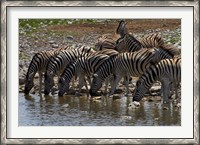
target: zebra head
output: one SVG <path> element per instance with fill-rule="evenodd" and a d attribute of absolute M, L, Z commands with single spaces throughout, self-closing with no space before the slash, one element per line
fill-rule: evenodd
<path fill-rule="evenodd" d="M 161 48 L 153 48 L 153 51 L 155 51 L 154 56 L 152 60 L 153 63 L 158 63 L 160 60 L 165 59 L 169 59 L 173 58 L 173 55 L 169 52 L 165 50 L 164 50 Z"/>
<path fill-rule="evenodd" d="M 51 89 L 54 85 L 53 76 L 54 78 L 53 72 L 49 73 L 46 72 L 44 76 L 45 77 L 44 84 L 45 82 L 45 87 L 44 94 L 47 95 L 49 94 Z"/>
<path fill-rule="evenodd" d="M 116 42 L 116 46 L 115 50 L 119 52 L 122 52 L 127 49 L 126 48 L 125 38 L 124 37 L 120 37 Z"/>
<path fill-rule="evenodd" d="M 98 74 L 93 74 L 93 79 L 91 85 L 90 91 L 90 95 L 93 96 L 97 95 L 97 91 L 102 87 L 102 78 L 101 80 Z"/>
<path fill-rule="evenodd" d="M 25 82 L 25 86 L 24 91 L 25 94 L 29 94 L 30 90 L 33 88 L 34 84 L 33 79 L 29 78 L 27 78 Z"/>
<path fill-rule="evenodd" d="M 123 20 L 122 19 L 119 23 L 119 24 L 116 30 L 116 34 L 118 34 L 122 37 L 126 34 L 128 33 L 127 27 L 126 26 L 127 24 L 128 23 Z"/>
<path fill-rule="evenodd" d="M 138 81 L 137 81 L 135 90 L 133 96 L 132 102 L 136 101 L 139 102 L 142 98 L 147 90 L 147 88 L 145 86 L 144 80 L 140 78 Z"/>
<path fill-rule="evenodd" d="M 69 89 L 69 83 L 66 83 L 66 81 L 64 77 L 62 77 L 59 79 L 58 86 L 58 91 L 59 89 L 58 96 L 61 97 L 62 97 L 64 93 L 68 91 Z"/>

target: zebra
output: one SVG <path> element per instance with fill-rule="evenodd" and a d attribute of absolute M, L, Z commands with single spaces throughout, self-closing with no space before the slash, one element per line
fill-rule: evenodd
<path fill-rule="evenodd" d="M 78 57 L 85 56 L 87 56 L 94 52 L 95 52 L 92 48 L 88 47 L 83 45 L 84 46 L 80 46 L 77 48 L 72 50 L 68 50 L 62 51 L 57 55 L 55 57 L 51 57 L 47 66 L 47 68 L 44 77 L 45 77 L 44 84 L 45 82 L 45 87 L 44 94 L 47 95 L 49 94 L 51 89 L 54 85 L 54 77 L 57 73 L 58 77 L 59 75 L 64 69 L 71 61 L 75 61 Z"/>
<path fill-rule="evenodd" d="M 45 71 L 50 58 L 56 55 L 61 51 L 71 48 L 71 46 L 65 46 L 67 47 L 58 48 L 54 50 L 50 50 L 46 51 L 46 50 L 36 53 L 33 57 L 29 65 L 25 80 L 25 85 L 24 92 L 25 94 L 29 94 L 30 90 L 33 88 L 34 84 L 34 77 L 37 72 L 38 72 L 39 76 L 39 82 L 40 84 L 39 93 L 41 93 L 42 81 L 42 75 Z"/>
<path fill-rule="evenodd" d="M 157 63 L 158 62 L 162 59 L 166 59 L 174 57 L 173 56 L 165 50 L 156 48 L 152 48 L 150 49 L 141 49 L 140 51 L 134 52 L 129 52 L 121 53 L 114 58 L 115 59 L 109 59 L 106 63 L 106 61 L 100 66 L 98 70 L 94 73 L 90 91 L 91 96 L 95 95 L 95 94 L 101 87 L 104 80 L 113 73 L 114 75 L 114 81 L 111 86 L 111 91 L 109 95 L 113 95 L 117 85 L 123 76 L 127 78 L 131 76 L 135 76 L 137 77 L 141 76 L 146 69 L 153 64 Z M 128 81 L 126 81 L 126 94 L 127 96 L 129 90 L 128 85 Z"/>
<path fill-rule="evenodd" d="M 163 96 L 163 103 L 168 103 L 168 99 L 170 90 L 170 84 L 173 83 L 175 84 L 176 99 L 178 98 L 177 87 L 179 83 L 180 85 L 181 79 L 181 57 L 176 57 L 172 59 L 166 59 L 162 60 L 157 64 L 153 65 L 147 69 L 144 73 L 139 79 L 136 83 L 136 87 L 135 92 L 133 95 L 132 102 L 137 101 L 135 102 L 139 102 L 142 98 L 147 90 L 152 86 L 155 81 L 160 81 L 162 85 L 161 84 L 161 89 Z"/>
<path fill-rule="evenodd" d="M 88 93 L 88 90 L 87 83 L 85 79 L 85 76 L 87 76 L 87 78 L 90 78 L 91 76 L 104 61 L 109 58 L 109 55 L 103 54 L 95 54 L 94 52 L 94 54 L 88 57 L 83 57 L 79 58 L 74 62 L 71 63 L 66 67 L 59 80 L 59 86 L 58 84 L 59 91 L 58 96 L 63 96 L 64 92 L 68 91 L 69 87 L 69 84 L 73 76 L 75 76 L 79 78 L 79 90 L 77 95 L 79 96 L 80 94 L 81 88 L 82 88 L 84 84 Z M 91 85 L 91 83 L 89 80 L 89 84 Z"/>

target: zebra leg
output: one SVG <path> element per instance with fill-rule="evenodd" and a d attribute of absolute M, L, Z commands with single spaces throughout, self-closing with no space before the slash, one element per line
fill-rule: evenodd
<path fill-rule="evenodd" d="M 73 75 L 71 86 L 72 84 L 72 88 L 74 91 L 75 87 L 75 77 Z"/>
<path fill-rule="evenodd" d="M 89 96 L 89 91 L 88 87 L 85 76 L 84 78 L 84 83 L 86 88 L 87 96 L 88 98 Z M 88 77 L 87 78 L 88 80 Z M 90 79 L 89 78 L 89 80 L 90 80 Z"/>
<path fill-rule="evenodd" d="M 129 92 L 129 82 L 130 76 L 125 76 L 127 77 L 124 77 L 125 82 L 126 90 L 125 96 L 128 96 Z"/>
<path fill-rule="evenodd" d="M 108 84 L 109 82 L 108 78 L 106 78 L 105 83 L 105 88 L 104 93 L 107 94 L 108 90 Z"/>
<path fill-rule="evenodd" d="M 180 83 L 174 83 L 175 85 L 175 98 L 178 102 L 179 100 L 178 92 L 179 84 Z"/>
<path fill-rule="evenodd" d="M 91 79 L 88 75 L 86 78 L 91 88 L 91 83 L 92 85 L 91 80 Z"/>
<path fill-rule="evenodd" d="M 170 89 L 170 82 L 166 80 L 164 80 L 163 82 L 162 80 L 162 85 L 163 99 L 163 103 L 165 104 L 169 102 L 168 97 L 169 97 Z"/>
<path fill-rule="evenodd" d="M 41 94 L 42 86 L 42 74 L 43 73 L 39 72 L 39 94 Z"/>
<path fill-rule="evenodd" d="M 78 91 L 76 91 L 76 95 L 79 96 L 80 96 L 81 89 L 84 85 L 84 77 L 80 76 L 79 77 L 79 82 L 78 87 Z"/>
<path fill-rule="evenodd" d="M 114 83 L 112 87 L 111 86 L 111 91 L 109 95 L 109 96 L 113 95 L 116 89 L 116 88 L 122 77 L 121 75 L 116 75 L 114 78 Z"/>

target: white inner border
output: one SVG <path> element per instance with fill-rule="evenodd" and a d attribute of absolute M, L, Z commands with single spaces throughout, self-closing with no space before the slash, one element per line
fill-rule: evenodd
<path fill-rule="evenodd" d="M 7 14 L 7 55 L 8 56 L 7 63 L 7 82 L 8 86 L 7 93 L 8 108 L 7 113 L 7 137 L 10 138 L 193 138 L 193 8 L 191 7 L 106 7 L 42 7 L 7 7 Z M 181 126 L 170 127 L 166 126 L 162 126 L 156 127 L 152 126 L 136 126 L 130 127 L 124 126 L 108 127 L 104 126 L 100 127 L 78 127 L 74 126 L 50 127 L 41 126 L 35 127 L 18 127 L 18 86 L 18 62 L 18 50 L 19 46 L 18 39 L 18 19 L 23 18 L 86 18 L 128 18 L 137 19 L 154 18 L 152 19 L 161 18 L 176 18 L 181 19 L 182 24 L 181 26 L 181 30 L 182 66 L 182 111 Z"/>

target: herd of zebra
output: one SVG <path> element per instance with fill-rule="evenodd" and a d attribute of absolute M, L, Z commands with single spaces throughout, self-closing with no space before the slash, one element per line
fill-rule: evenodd
<path fill-rule="evenodd" d="M 34 84 L 34 77 L 37 72 L 39 73 L 40 90 L 40 95 L 42 92 L 42 79 L 44 75 L 44 94 L 47 95 L 51 92 L 52 87 L 55 85 L 53 77 L 58 76 L 58 96 L 60 97 L 67 93 L 68 93 L 70 87 L 74 88 L 74 81 L 78 78 L 78 89 L 76 94 L 80 95 L 81 89 L 84 85 L 87 91 L 87 95 L 93 97 L 101 94 L 99 92 L 105 81 L 105 92 L 109 96 L 113 95 L 121 79 L 123 78 L 126 89 L 125 95 L 129 94 L 129 84 L 132 77 L 137 77 L 138 79 L 136 83 L 135 90 L 133 93 L 133 101 L 139 102 L 145 94 L 156 81 L 161 81 L 161 91 L 164 103 L 168 103 L 168 99 L 170 91 L 175 91 L 176 98 L 178 98 L 178 88 L 181 82 L 181 61 L 180 50 L 171 44 L 165 44 L 161 34 L 157 33 L 148 34 L 139 40 L 138 40 L 128 31 L 127 24 L 123 19 L 119 23 L 115 33 L 118 36 L 117 40 L 113 38 L 113 35 L 105 34 L 99 37 L 94 49 L 88 46 L 82 45 L 69 45 L 65 47 L 36 53 L 33 57 L 30 63 L 26 76 L 24 93 L 28 95 Z M 109 84 L 111 89 L 108 93 L 107 91 Z"/>

